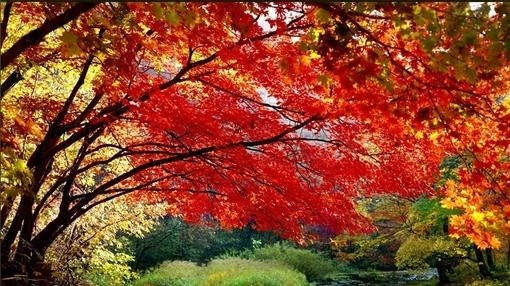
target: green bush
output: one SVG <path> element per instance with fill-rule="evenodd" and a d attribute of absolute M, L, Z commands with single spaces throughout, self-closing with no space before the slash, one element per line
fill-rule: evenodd
<path fill-rule="evenodd" d="M 470 283 L 466 285 L 469 286 L 499 286 L 510 285 L 508 284 L 504 284 L 503 282 L 491 280 L 477 280 Z"/>
<path fill-rule="evenodd" d="M 165 261 L 173 261 L 177 260 L 192 261 L 201 264 L 208 262 L 222 253 L 235 251 L 237 250 L 241 251 L 254 248 L 261 244 L 280 240 L 277 236 L 268 232 L 259 232 L 252 229 L 251 226 L 247 226 L 242 229 L 228 230 L 221 229 L 217 226 L 210 226 L 189 224 L 178 218 L 170 217 L 164 217 L 159 223 L 155 229 L 142 238 L 134 236 L 129 236 L 128 239 L 131 251 L 134 255 L 135 260 L 131 263 L 131 267 L 136 270 L 141 271 L 155 267 Z"/>
<path fill-rule="evenodd" d="M 257 261 L 238 258 L 215 259 L 205 267 L 200 267 L 190 262 L 167 262 L 162 264 L 159 268 L 135 281 L 134 286 L 240 286 L 295 286 L 308 285 L 304 275 L 292 269 L 288 266 L 274 261 Z"/>
<path fill-rule="evenodd" d="M 292 269 L 286 265 L 273 261 L 257 261 L 238 258 L 229 258 L 227 259 L 218 259 L 211 262 L 207 267 L 207 277 L 202 285 L 207 286 L 242 286 L 246 285 L 263 286 L 291 286 L 308 285 L 304 275 Z"/>
<path fill-rule="evenodd" d="M 305 275 L 308 281 L 317 281 L 324 280 L 336 270 L 334 262 L 332 260 L 310 250 L 298 249 L 287 243 L 277 243 L 272 245 L 266 246 L 255 250 L 251 256 L 251 258 L 258 260 L 274 260 L 283 263 L 292 267 Z"/>
<path fill-rule="evenodd" d="M 201 285 L 199 282 L 203 275 L 203 269 L 192 262 L 182 261 L 175 261 L 173 262 L 164 262 L 155 270 L 145 275 L 133 283 L 133 286 L 188 286 Z"/>

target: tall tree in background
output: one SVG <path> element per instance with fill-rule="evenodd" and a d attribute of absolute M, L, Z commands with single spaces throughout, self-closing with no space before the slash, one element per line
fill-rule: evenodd
<path fill-rule="evenodd" d="M 206 215 L 216 218 L 225 227 L 239 227 L 249 222 L 258 230 L 278 229 L 283 236 L 301 241 L 314 237 L 307 226 L 320 225 L 338 233 L 368 231 L 371 223 L 352 208 L 356 199 L 378 193 L 392 193 L 409 198 L 431 193 L 440 160 L 447 153 L 471 152 L 469 173 L 460 180 L 474 192 L 489 192 L 499 199 L 478 201 L 479 206 L 508 221 L 508 115 L 508 58 L 510 47 L 508 36 L 508 4 L 496 4 L 473 10 L 466 4 L 408 4 L 196 3 L 4 3 L 1 24 L 2 169 L 1 211 L 2 233 L 2 275 L 31 274 L 44 259 L 45 251 L 69 225 L 101 203 L 126 195 L 139 200 L 166 200 L 169 204 L 168 212 L 196 222 Z M 478 126 L 491 127 L 491 132 L 476 132 Z"/>

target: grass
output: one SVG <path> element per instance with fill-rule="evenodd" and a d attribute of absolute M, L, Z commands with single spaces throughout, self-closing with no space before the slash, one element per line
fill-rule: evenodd
<path fill-rule="evenodd" d="M 306 277 L 288 266 L 274 261 L 257 261 L 238 258 L 229 258 L 225 259 L 218 259 L 211 261 L 206 267 L 200 267 L 190 262 L 166 262 L 152 272 L 148 273 L 133 283 L 133 286 L 296 286 L 307 285 Z"/>
<path fill-rule="evenodd" d="M 265 261 L 275 261 L 279 263 L 284 264 L 304 274 L 309 282 L 320 281 L 329 279 L 329 276 L 339 271 L 341 266 L 337 264 L 332 260 L 319 254 L 309 250 L 296 248 L 288 243 L 276 243 L 276 244 L 265 246 L 252 251 L 236 252 L 219 256 L 222 258 L 237 257 L 241 257 L 252 260 Z"/>

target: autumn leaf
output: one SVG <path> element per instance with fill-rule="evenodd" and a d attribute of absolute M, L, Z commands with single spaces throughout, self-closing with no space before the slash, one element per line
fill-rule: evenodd
<path fill-rule="evenodd" d="M 432 195 L 442 196 L 443 205 L 461 213 L 452 219 L 452 234 L 468 238 L 481 246 L 496 246 L 499 238 L 507 234 L 508 213 L 499 206 L 508 203 L 509 166 L 508 161 L 509 115 L 505 97 L 510 88 L 507 46 L 503 36 L 508 34 L 504 7 L 496 3 L 496 16 L 490 18 L 487 11 L 469 9 L 468 4 L 442 3 L 384 4 L 365 3 L 229 2 L 150 3 L 134 2 L 103 5 L 91 3 L 61 4 L 23 2 L 12 5 L 2 44 L 2 75 L 23 71 L 23 77 L 16 77 L 2 96 L 2 128 L 23 148 L 11 149 L 33 175 L 33 184 L 23 184 L 4 209 L 7 219 L 3 231 L 1 261 L 23 269 L 41 258 L 73 223 L 115 198 L 124 197 L 150 203 L 166 200 L 169 212 L 195 223 L 207 216 L 226 228 L 241 227 L 249 221 L 255 229 L 276 231 L 283 237 L 303 242 L 315 240 L 318 227 L 334 233 L 362 233 L 374 230 L 369 219 L 355 208 L 357 200 L 385 193 L 412 199 Z M 459 163 L 443 173 L 442 160 L 456 155 Z M 440 173 L 448 174 L 449 183 L 436 183 Z M 108 211 L 103 208 L 96 217 L 108 217 Z"/>

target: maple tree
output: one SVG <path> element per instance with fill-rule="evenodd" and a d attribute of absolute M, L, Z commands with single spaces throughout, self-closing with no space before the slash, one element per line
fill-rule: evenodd
<path fill-rule="evenodd" d="M 132 200 L 168 201 L 168 212 L 196 222 L 209 215 L 226 227 L 239 227 L 250 221 L 257 230 L 279 230 L 283 236 L 301 241 L 314 237 L 307 226 L 322 225 L 334 232 L 365 232 L 372 229 L 369 220 L 355 211 L 354 200 L 377 193 L 392 193 L 411 198 L 432 193 L 438 165 L 446 154 L 469 151 L 473 156 L 472 167 L 460 180 L 474 193 L 493 192 L 496 199 L 479 198 L 476 205 L 508 222 L 508 104 L 503 94 L 508 91 L 508 4 L 495 4 L 495 16 L 491 16 L 487 5 L 475 10 L 464 4 L 440 3 L 403 4 L 351 3 L 79 3 L 8 3 L 4 4 L 1 24 L 2 116 L 2 165 L 13 167 L 2 194 L 2 274 L 30 273 L 43 258 L 47 249 L 68 226 L 100 204 L 127 194 Z M 472 239 L 482 243 L 492 231 L 484 229 Z M 51 218 L 42 223 L 39 216 L 53 209 Z M 476 131 L 476 125 L 495 129 L 487 132 Z M 462 227 L 454 222 L 456 233 L 463 234 Z M 445 195 L 455 197 L 455 191 Z"/>
<path fill-rule="evenodd" d="M 498 248 L 508 232 L 509 213 L 508 146 L 509 119 L 508 72 L 508 61 L 510 46 L 508 39 L 509 7 L 507 3 L 484 4 L 478 9 L 471 9 L 468 3 L 451 5 L 442 3 L 428 4 L 417 6 L 403 4 L 394 6 L 381 4 L 383 10 L 401 12 L 392 16 L 390 21 L 382 14 L 372 15 L 379 31 L 357 26 L 375 45 L 370 46 L 374 56 L 383 54 L 382 67 L 392 73 L 389 86 L 393 94 L 391 99 L 378 101 L 386 107 L 400 106 L 394 110 L 402 118 L 407 118 L 416 138 L 431 141 L 448 156 L 455 155 L 462 159 L 457 171 L 458 176 L 444 184 L 440 195 L 444 207 L 461 210 L 461 214 L 452 216 L 450 232 L 455 237 L 466 236 L 482 248 L 492 247 Z M 408 80 L 413 77 L 417 89 L 402 85 L 409 93 L 399 96 L 396 89 L 398 80 Z M 323 4 L 324 9 L 348 19 L 342 24 L 350 24 L 350 19 L 339 5 Z M 387 32 L 394 25 L 401 32 L 396 36 Z M 338 51 L 329 49 L 329 53 L 345 53 L 345 48 Z M 381 75 L 386 78 L 387 71 Z M 365 67 L 374 67 L 366 63 Z M 339 41 L 333 38 L 328 41 Z"/>

